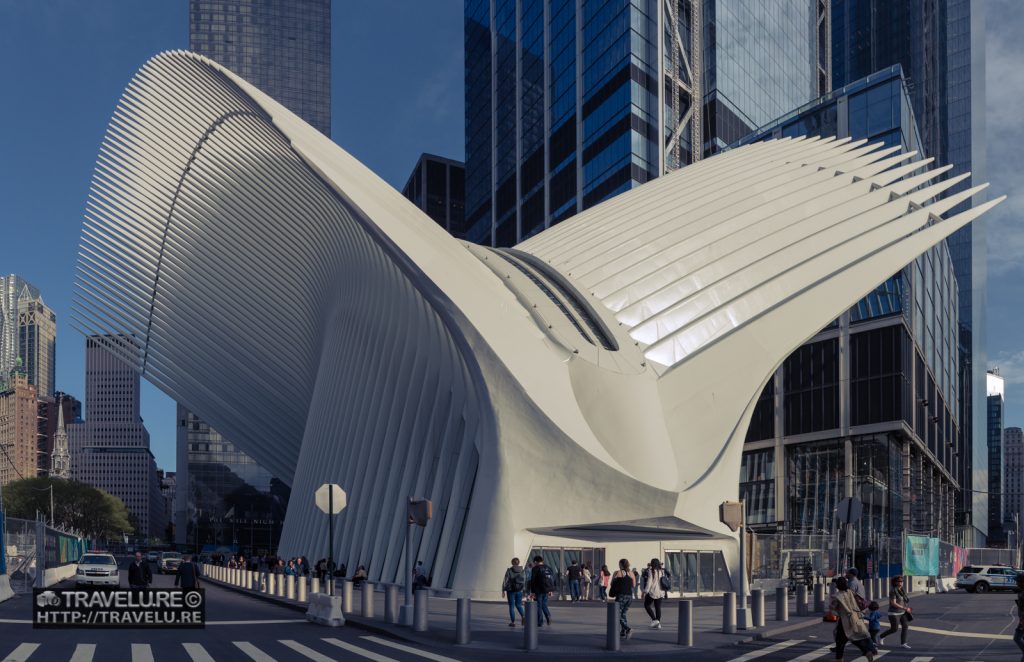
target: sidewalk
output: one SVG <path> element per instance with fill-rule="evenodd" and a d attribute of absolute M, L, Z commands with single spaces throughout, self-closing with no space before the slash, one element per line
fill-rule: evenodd
<path fill-rule="evenodd" d="M 590 655 L 604 651 L 605 640 L 606 606 L 596 601 L 582 602 L 551 601 L 552 625 L 540 628 L 536 653 L 561 656 Z M 821 614 L 804 617 L 795 617 L 795 601 L 790 601 L 790 621 L 774 622 L 774 595 L 771 600 L 766 598 L 766 627 L 740 631 L 733 635 L 722 634 L 722 598 L 693 598 L 693 650 L 710 650 L 758 639 L 771 639 L 821 622 Z M 384 592 L 376 591 L 374 595 L 374 619 L 360 616 L 361 591 L 353 590 L 352 611 L 345 607 L 346 624 L 416 644 L 439 648 L 455 646 L 456 600 L 431 596 L 429 603 L 429 632 L 414 632 L 411 628 L 387 623 L 384 619 Z M 524 630 L 518 619 L 516 628 L 510 627 L 507 603 L 473 602 L 471 608 L 472 643 L 458 646 L 460 650 L 486 651 L 505 653 L 524 650 Z M 622 641 L 621 651 L 633 655 L 679 653 L 685 650 L 676 644 L 678 617 L 678 599 L 663 602 L 662 630 L 651 630 L 641 600 L 635 600 L 629 611 L 629 620 L 633 630 L 632 638 Z M 300 611 L 305 612 L 306 604 L 204 578 L 217 585 Z"/>

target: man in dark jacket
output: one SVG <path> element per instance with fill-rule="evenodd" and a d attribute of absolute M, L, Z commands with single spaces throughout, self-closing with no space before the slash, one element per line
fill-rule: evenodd
<path fill-rule="evenodd" d="M 537 615 L 539 628 L 543 625 L 542 616 L 546 621 L 551 626 L 551 618 L 548 606 L 548 598 L 555 592 L 555 575 L 549 566 L 545 565 L 542 556 L 535 556 L 529 583 L 529 589 L 537 603 Z"/>
<path fill-rule="evenodd" d="M 175 586 L 180 586 L 185 589 L 192 589 L 199 588 L 199 569 L 192 561 L 191 555 L 186 554 L 178 568 L 175 578 Z"/>
<path fill-rule="evenodd" d="M 147 561 L 143 560 L 141 552 L 135 552 L 135 558 L 129 566 L 128 579 L 130 587 L 134 589 L 140 589 L 147 588 L 152 581 L 152 573 Z"/>

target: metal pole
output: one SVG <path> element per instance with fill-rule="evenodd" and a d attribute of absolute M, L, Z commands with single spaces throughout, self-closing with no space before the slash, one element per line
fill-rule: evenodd
<path fill-rule="evenodd" d="M 53 486 L 52 481 L 49 486 L 50 495 L 51 525 L 52 526 L 56 527 L 54 505 Z"/>
<path fill-rule="evenodd" d="M 723 594 L 723 619 L 722 632 L 726 634 L 734 634 L 736 631 L 736 592 L 728 592 Z"/>
<path fill-rule="evenodd" d="M 536 602 L 531 600 L 525 603 L 524 632 L 524 648 L 529 651 L 536 650 L 538 645 L 538 606 Z"/>
<path fill-rule="evenodd" d="M 394 584 L 388 584 L 385 588 L 385 622 L 392 624 L 397 624 L 399 620 L 398 599 L 398 585 Z"/>
<path fill-rule="evenodd" d="M 606 649 L 610 651 L 616 651 L 620 650 L 620 638 L 617 630 L 618 622 L 618 601 L 606 604 Z"/>
<path fill-rule="evenodd" d="M 402 625 L 413 625 L 414 618 L 413 607 L 412 574 L 413 563 L 412 559 L 413 553 L 413 545 L 412 541 L 414 523 L 410 517 L 407 526 L 406 555 L 405 592 L 405 603 L 400 609 L 400 620 Z"/>
<path fill-rule="evenodd" d="M 814 613 L 824 613 L 825 609 L 825 585 L 820 583 L 814 585 Z"/>
<path fill-rule="evenodd" d="M 808 616 L 808 594 L 807 587 L 804 583 L 797 586 L 796 599 L 796 608 L 797 616 Z"/>
<path fill-rule="evenodd" d="M 457 603 L 456 644 L 464 645 L 470 643 L 471 639 L 471 600 L 468 598 L 458 598 Z"/>
<path fill-rule="evenodd" d="M 776 592 L 776 604 L 775 621 L 788 621 L 788 591 L 786 587 L 777 587 Z"/>
<path fill-rule="evenodd" d="M 329 501 L 328 517 L 329 521 L 329 556 L 328 569 L 330 576 L 327 583 L 328 594 L 333 596 L 333 581 L 334 573 L 333 550 L 333 485 L 328 487 Z"/>
<path fill-rule="evenodd" d="M 414 620 L 413 629 L 417 632 L 426 632 L 428 629 L 428 603 L 429 591 L 425 590 L 416 591 L 414 601 Z"/>
<path fill-rule="evenodd" d="M 364 618 L 374 618 L 374 585 L 368 581 L 364 581 L 362 587 L 362 598 L 361 613 Z"/>
<path fill-rule="evenodd" d="M 692 628 L 693 618 L 693 600 L 680 600 L 679 605 L 678 624 L 677 645 L 691 647 L 693 644 L 693 632 Z"/>
<path fill-rule="evenodd" d="M 765 610 L 764 594 L 762 589 L 753 589 L 751 592 L 751 605 L 752 623 L 753 627 L 763 627 L 765 623 L 764 608 Z"/>
<path fill-rule="evenodd" d="M 353 582 L 347 579 L 342 579 L 342 609 L 344 613 L 354 613 L 353 596 Z"/>

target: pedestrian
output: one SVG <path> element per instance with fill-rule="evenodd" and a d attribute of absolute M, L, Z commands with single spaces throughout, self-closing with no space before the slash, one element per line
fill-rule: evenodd
<path fill-rule="evenodd" d="M 279 558 L 276 563 L 273 567 L 273 574 L 281 575 L 285 574 L 286 570 L 284 560 Z"/>
<path fill-rule="evenodd" d="M 632 578 L 632 595 L 634 599 L 638 599 L 641 597 L 640 576 L 639 572 L 634 568 L 630 570 Z"/>
<path fill-rule="evenodd" d="M 291 559 L 288 563 L 287 567 L 285 569 L 284 574 L 287 576 L 297 576 L 295 560 Z"/>
<path fill-rule="evenodd" d="M 846 573 L 847 583 L 848 581 L 849 590 L 859 596 L 861 599 L 867 601 L 862 582 L 858 578 L 859 574 L 857 568 L 849 568 Z"/>
<path fill-rule="evenodd" d="M 141 552 L 135 552 L 135 558 L 129 566 L 128 580 L 130 588 L 137 589 L 142 589 L 147 588 L 152 582 L 152 572 L 148 563 L 143 560 Z"/>
<path fill-rule="evenodd" d="M 661 609 L 662 601 L 666 596 L 671 585 L 668 574 L 663 568 L 659 559 L 652 559 L 649 566 L 644 572 L 643 582 L 644 607 L 651 620 L 650 628 L 661 629 Z"/>
<path fill-rule="evenodd" d="M 871 639 L 867 626 L 862 617 L 862 613 L 856 601 L 855 594 L 849 590 L 849 585 L 846 577 L 838 577 L 836 581 L 836 595 L 831 604 L 832 610 L 836 612 L 838 616 L 837 626 L 835 630 L 836 660 L 840 661 L 844 660 L 844 650 L 848 642 L 854 644 L 867 658 L 868 662 L 872 662 L 877 652 Z"/>
<path fill-rule="evenodd" d="M 902 648 L 910 649 L 910 645 L 907 642 L 910 616 L 909 597 L 903 588 L 903 579 L 900 575 L 892 578 L 889 596 L 888 618 L 890 625 L 889 629 L 880 635 L 879 640 L 883 644 L 886 637 L 899 631 Z"/>
<path fill-rule="evenodd" d="M 362 585 L 368 578 L 368 571 L 364 565 L 359 565 L 353 576 L 352 581 L 354 586 L 358 587 Z"/>
<path fill-rule="evenodd" d="M 1014 641 L 1022 651 L 1022 662 L 1024 662 L 1024 573 L 1019 573 L 1016 578 L 1017 596 L 1015 601 L 1017 610 L 1018 619 L 1018 623 L 1014 633 Z"/>
<path fill-rule="evenodd" d="M 192 556 L 189 554 L 185 554 L 181 563 L 178 568 L 175 578 L 175 586 L 180 586 L 184 589 L 194 589 L 199 588 L 199 570 L 197 565 L 192 562 Z"/>
<path fill-rule="evenodd" d="M 515 615 L 518 610 L 521 622 L 525 623 L 524 609 L 522 604 L 523 592 L 526 585 L 525 569 L 520 564 L 520 559 L 516 557 L 511 560 L 511 566 L 507 569 L 502 582 L 502 594 L 508 601 L 510 620 L 509 627 L 515 627 Z"/>
<path fill-rule="evenodd" d="M 575 559 L 572 559 L 569 567 L 564 574 L 568 579 L 568 584 L 570 593 L 571 601 L 576 602 L 580 600 L 581 596 L 581 588 L 582 570 Z"/>
<path fill-rule="evenodd" d="M 550 567 L 545 564 L 542 556 L 536 555 L 533 560 L 533 564 L 529 587 L 530 592 L 537 603 L 537 611 L 538 627 L 543 627 L 542 616 L 549 626 L 551 625 L 551 617 L 548 605 L 548 600 L 553 594 L 555 590 L 555 576 Z"/>
<path fill-rule="evenodd" d="M 620 559 L 619 568 L 612 577 L 610 587 L 609 594 L 616 602 L 619 614 L 620 637 L 628 639 L 631 635 L 632 631 L 628 624 L 627 613 L 633 598 L 634 580 L 635 572 L 631 571 L 629 561 L 625 559 Z"/>
<path fill-rule="evenodd" d="M 868 606 L 868 629 L 873 643 L 877 646 L 881 644 L 880 640 L 881 624 L 881 613 L 879 610 L 879 604 L 875 601 L 871 601 Z"/>
<path fill-rule="evenodd" d="M 593 582 L 593 578 L 590 567 L 586 562 L 582 566 L 582 584 L 583 600 L 589 601 L 592 597 Z"/>
<path fill-rule="evenodd" d="M 599 597 L 601 601 L 607 601 L 611 574 L 606 564 L 602 564 L 598 574 L 598 579 Z"/>

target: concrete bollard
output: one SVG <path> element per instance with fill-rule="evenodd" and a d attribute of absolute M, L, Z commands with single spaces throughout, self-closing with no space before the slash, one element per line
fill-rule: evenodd
<path fill-rule="evenodd" d="M 456 644 L 464 645 L 470 643 L 471 639 L 471 602 L 470 598 L 457 598 L 456 626 Z"/>
<path fill-rule="evenodd" d="M 246 589 L 253 590 L 254 578 L 255 573 L 250 570 L 246 570 Z"/>
<path fill-rule="evenodd" d="M 426 632 L 428 629 L 428 605 L 429 591 L 425 590 L 419 590 L 414 592 L 414 607 L 413 630 L 417 632 Z M 350 581 L 345 583 L 351 585 Z"/>
<path fill-rule="evenodd" d="M 693 631 L 692 627 L 693 621 L 693 600 L 680 600 L 679 604 L 677 644 L 681 646 L 691 647 L 693 644 Z"/>
<path fill-rule="evenodd" d="M 816 584 L 814 587 L 814 613 L 824 613 L 825 609 L 825 586 L 822 584 Z"/>
<path fill-rule="evenodd" d="M 385 586 L 385 621 L 390 624 L 397 624 L 399 619 L 399 607 L 398 603 L 399 595 L 399 586 L 395 584 L 390 584 Z"/>
<path fill-rule="evenodd" d="M 320 579 L 314 576 L 311 580 L 311 584 L 310 593 L 321 593 Z"/>
<path fill-rule="evenodd" d="M 785 587 L 777 587 L 776 592 L 776 604 L 775 621 L 788 621 L 788 589 Z"/>
<path fill-rule="evenodd" d="M 752 627 L 765 627 L 765 610 L 764 593 L 762 589 L 753 589 L 751 592 L 751 601 Z"/>
<path fill-rule="evenodd" d="M 807 586 L 803 584 L 797 585 L 796 598 L 796 608 L 797 616 L 809 616 L 808 603 L 808 595 Z"/>
<path fill-rule="evenodd" d="M 528 651 L 536 650 L 538 646 L 538 606 L 536 602 L 531 600 L 524 604 L 525 609 L 524 624 L 524 648 Z"/>
<path fill-rule="evenodd" d="M 265 592 L 270 595 L 274 595 L 276 587 L 276 575 L 267 572 L 266 579 L 266 588 Z"/>
<path fill-rule="evenodd" d="M 286 580 L 287 584 L 286 597 L 290 600 L 294 600 L 296 595 L 295 576 L 293 575 L 288 575 Z"/>
<path fill-rule="evenodd" d="M 280 574 L 277 579 L 277 590 L 276 597 L 285 597 L 286 576 Z"/>
<path fill-rule="evenodd" d="M 303 576 L 304 577 L 299 577 L 298 586 L 298 596 L 297 594 L 298 601 L 304 603 L 308 601 L 307 590 L 307 578 Z"/>
<path fill-rule="evenodd" d="M 353 582 L 349 580 L 342 580 L 342 608 L 344 613 L 354 613 L 353 592 Z"/>
<path fill-rule="evenodd" d="M 618 602 L 611 602 L 606 605 L 606 649 L 610 651 L 620 651 L 620 639 L 618 631 Z"/>
<path fill-rule="evenodd" d="M 364 581 L 362 585 L 361 595 L 362 599 L 361 610 L 361 615 L 366 618 L 374 618 L 374 585 L 368 581 Z"/>
<path fill-rule="evenodd" d="M 733 634 L 737 631 L 736 624 L 736 596 L 735 592 L 726 592 L 723 596 L 723 619 L 722 632 L 726 634 Z"/>

